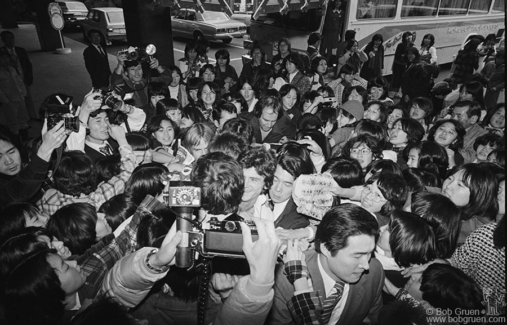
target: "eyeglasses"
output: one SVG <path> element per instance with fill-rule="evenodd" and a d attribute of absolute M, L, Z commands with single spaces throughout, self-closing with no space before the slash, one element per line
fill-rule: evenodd
<path fill-rule="evenodd" d="M 383 201 L 387 201 L 386 199 L 382 197 L 379 193 L 373 192 L 372 185 L 370 184 L 371 185 L 367 185 L 363 190 L 366 195 L 366 196 L 370 196 L 370 197 L 374 202 L 379 203 Z"/>
<path fill-rule="evenodd" d="M 372 152 L 371 149 L 367 148 L 352 148 L 350 151 L 350 153 L 359 154 L 360 152 L 363 156 L 364 155 L 368 154 Z"/>

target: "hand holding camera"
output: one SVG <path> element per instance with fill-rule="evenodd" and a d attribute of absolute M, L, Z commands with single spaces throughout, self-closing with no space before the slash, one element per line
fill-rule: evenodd
<path fill-rule="evenodd" d="M 158 69 L 160 67 L 158 59 L 154 58 L 155 57 L 150 57 L 150 69 Z"/>
<path fill-rule="evenodd" d="M 151 256 L 149 261 L 150 265 L 154 267 L 159 268 L 169 265 L 174 265 L 174 259 L 176 252 L 176 247 L 181 241 L 183 237 L 182 233 L 179 230 L 174 237 L 169 236 L 169 231 L 166 236 L 158 252 Z"/>
<path fill-rule="evenodd" d="M 63 119 L 61 120 L 51 129 L 47 131 L 47 121 L 45 121 L 42 131 L 42 143 L 38 151 L 37 155 L 42 159 L 48 162 L 54 149 L 55 149 L 61 146 L 66 139 L 68 135 L 65 128 Z"/>
<path fill-rule="evenodd" d="M 85 95 L 83 102 L 81 106 L 81 110 L 86 111 L 88 114 L 93 112 L 96 110 L 100 109 L 102 105 L 102 100 L 101 96 L 98 96 L 98 93 L 96 89 L 92 89 L 89 93 Z"/>
<path fill-rule="evenodd" d="M 119 64 L 123 66 L 124 65 L 124 61 L 128 60 L 127 55 L 125 51 L 118 51 L 116 56 Z"/>

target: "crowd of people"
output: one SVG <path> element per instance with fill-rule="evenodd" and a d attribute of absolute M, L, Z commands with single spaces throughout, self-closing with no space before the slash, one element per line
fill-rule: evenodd
<path fill-rule="evenodd" d="M 94 86 L 78 106 L 68 94 L 54 93 L 43 101 L 39 114 L 46 117 L 40 138 L 20 139 L 19 125 L 1 129 L 0 139 L 0 318 L 8 324 L 268 324 L 489 324 L 505 315 L 505 104 L 498 98 L 505 85 L 505 48 L 496 46 L 494 37 L 473 36 L 457 54 L 450 77 L 434 84 L 439 71 L 435 37 L 428 33 L 417 47 L 414 33 L 404 32 L 397 48 L 390 82 L 385 77 L 383 37 L 377 33 L 362 51 L 352 30 L 344 33 L 344 42 L 334 44 L 325 38 L 334 31 L 330 26 L 323 35 L 310 34 L 307 54 L 292 50 L 289 39 L 279 39 L 278 53 L 269 64 L 261 44 L 254 43 L 240 74 L 230 64 L 230 54 L 225 48 L 215 52 L 216 65 L 209 64 L 207 40 L 189 41 L 179 65 L 165 66 L 135 47 L 117 54 L 117 65 L 111 73 L 99 32 L 89 31 L 90 46 L 83 55 Z M 187 231 L 179 226 L 182 214 L 168 202 L 175 181 L 188 181 L 201 192 L 200 203 L 192 214 L 204 235 L 217 220 L 227 235 L 227 221 L 240 221 L 242 248 L 226 245 L 212 254 L 205 254 L 207 241 L 195 248 L 190 269 L 175 266 L 175 255 L 189 243 Z M 17 75 L 10 52 L 0 50 L 0 72 Z M 11 109 L 12 96 L 23 97 L 23 93 L 0 93 L 2 109 Z M 338 47 L 336 69 L 328 65 L 334 46 Z M 341 16 L 340 1 L 329 15 Z M 231 258 L 229 250 L 246 258 Z M 22 78 L 18 75 L 16 83 L 22 91 Z"/>

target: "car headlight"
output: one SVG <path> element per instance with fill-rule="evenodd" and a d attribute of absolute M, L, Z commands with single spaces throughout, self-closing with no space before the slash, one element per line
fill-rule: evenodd
<path fill-rule="evenodd" d="M 113 32 L 115 30 L 111 28 L 108 28 L 109 33 L 110 32 Z"/>

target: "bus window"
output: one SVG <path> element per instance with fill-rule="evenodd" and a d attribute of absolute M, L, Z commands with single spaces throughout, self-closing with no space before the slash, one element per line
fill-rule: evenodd
<path fill-rule="evenodd" d="M 401 17 L 406 17 L 427 16 L 435 16 L 437 11 L 439 0 L 403 0 L 402 10 L 401 13 Z"/>
<path fill-rule="evenodd" d="M 396 10 L 398 1 L 396 0 L 359 0 L 358 2 L 357 19 L 377 19 L 394 18 L 396 14 Z"/>
<path fill-rule="evenodd" d="M 438 14 L 439 16 L 456 15 L 464 15 L 467 13 L 470 1 L 471 0 L 442 0 L 441 3 Z"/>
<path fill-rule="evenodd" d="M 495 0 L 492 10 L 493 13 L 505 13 L 506 8 L 506 4 L 505 0 Z"/>
<path fill-rule="evenodd" d="M 256 21 L 259 23 L 261 23 L 275 27 L 294 30 L 302 30 L 310 32 L 314 32 L 319 28 L 322 17 L 319 12 L 315 9 L 309 9 L 306 13 L 301 11 L 289 11 L 289 13 L 285 15 L 282 15 L 278 12 L 263 14 L 260 15 Z"/>
<path fill-rule="evenodd" d="M 491 0 L 471 0 L 471 3 L 469 11 L 469 15 L 478 14 L 487 14 L 491 5 Z"/>

